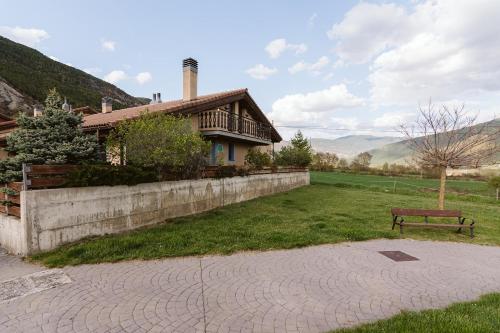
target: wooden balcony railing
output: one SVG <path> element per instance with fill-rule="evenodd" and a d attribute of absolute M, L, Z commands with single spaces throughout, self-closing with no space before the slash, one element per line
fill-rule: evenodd
<path fill-rule="evenodd" d="M 214 110 L 212 111 L 204 111 L 199 113 L 199 128 L 202 132 L 211 130 L 214 131 L 223 131 L 242 135 L 256 138 L 267 141 L 271 141 L 271 133 L 272 129 L 269 125 L 244 117 L 222 110 Z"/>

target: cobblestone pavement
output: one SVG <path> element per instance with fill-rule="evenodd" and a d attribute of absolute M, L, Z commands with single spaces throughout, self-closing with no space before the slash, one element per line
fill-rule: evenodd
<path fill-rule="evenodd" d="M 262 252 L 247 252 L 229 256 L 209 256 L 82 266 L 65 268 L 64 272 L 72 279 L 70 283 L 0 304 L 0 332 L 320 332 L 389 317 L 404 309 L 416 310 L 445 306 L 455 302 L 475 299 L 484 293 L 500 291 L 500 248 L 453 243 L 404 240 L 377 240 L 373 241 L 319 246 L 290 250 Z M 418 258 L 418 261 L 395 262 L 377 252 L 398 250 Z"/>

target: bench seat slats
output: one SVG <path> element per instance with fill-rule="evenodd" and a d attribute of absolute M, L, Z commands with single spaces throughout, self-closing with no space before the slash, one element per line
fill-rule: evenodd
<path fill-rule="evenodd" d="M 433 217 L 462 217 L 461 211 L 457 210 L 434 210 L 414 209 L 392 208 L 391 211 L 392 215 L 397 216 L 421 216 L 426 217 L 424 216 Z"/>
<path fill-rule="evenodd" d="M 446 224 L 426 223 L 412 223 L 402 222 L 403 226 L 409 226 L 428 227 L 441 227 L 460 228 L 471 228 L 475 227 L 473 225 L 465 224 Z M 400 222 L 396 222 L 397 226 L 402 224 Z"/>

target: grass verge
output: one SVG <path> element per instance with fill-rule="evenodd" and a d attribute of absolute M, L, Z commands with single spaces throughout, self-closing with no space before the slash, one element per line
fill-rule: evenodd
<path fill-rule="evenodd" d="M 344 329 L 333 331 L 336 333 L 382 333 L 386 332 L 411 333 L 419 332 L 434 333 L 487 333 L 500 332 L 500 294 L 496 293 L 483 296 L 478 300 L 474 302 L 460 303 L 454 304 L 447 308 L 434 310 L 427 310 L 419 312 L 404 312 L 389 319 L 380 321 L 348 329 Z"/>

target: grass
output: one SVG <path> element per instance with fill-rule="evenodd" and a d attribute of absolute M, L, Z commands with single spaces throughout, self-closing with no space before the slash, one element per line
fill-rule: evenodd
<path fill-rule="evenodd" d="M 478 301 L 472 302 L 454 304 L 447 308 L 436 310 L 427 310 L 419 312 L 404 312 L 389 319 L 383 320 L 349 329 L 344 329 L 333 331 L 336 333 L 382 333 L 386 332 L 411 333 L 417 332 L 436 333 L 487 333 L 500 332 L 500 293 L 483 296 Z"/>
<path fill-rule="evenodd" d="M 363 175 L 335 172 L 313 172 L 310 179 L 314 183 L 329 184 L 337 186 L 353 187 L 390 192 L 394 192 L 394 185 L 396 182 L 396 193 L 405 194 L 424 195 L 436 193 L 439 188 L 439 179 L 423 179 L 416 177 L 383 176 L 375 175 Z M 493 202 L 496 194 L 494 188 L 488 186 L 488 182 L 473 180 L 447 180 L 446 185 L 448 193 L 448 198 L 452 200 L 456 199 L 472 201 L 480 201 Z"/>
<path fill-rule="evenodd" d="M 416 195 L 385 192 L 375 188 L 364 187 L 358 188 L 331 186 L 343 175 L 312 173 L 312 186 L 300 188 L 289 192 L 261 198 L 229 206 L 198 215 L 173 219 L 167 223 L 122 234 L 99 237 L 64 246 L 52 251 L 35 255 L 30 258 L 50 267 L 57 267 L 90 263 L 111 262 L 134 259 L 147 259 L 206 254 L 228 254 L 245 250 L 285 249 L 312 245 L 350 241 L 359 241 L 378 238 L 398 238 L 399 233 L 391 230 L 390 208 L 396 206 L 407 207 L 436 208 L 436 196 L 433 192 Z M 499 203 L 461 201 L 457 199 L 448 202 L 447 208 L 462 210 L 467 217 L 473 217 L 477 220 L 476 237 L 471 241 L 466 232 L 460 234 L 448 229 L 407 229 L 406 236 L 417 239 L 428 239 L 500 245 L 500 207 Z M 363 177 L 372 177 L 357 175 L 358 181 L 362 181 Z M 473 187 L 479 185 L 471 183 Z"/>

